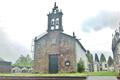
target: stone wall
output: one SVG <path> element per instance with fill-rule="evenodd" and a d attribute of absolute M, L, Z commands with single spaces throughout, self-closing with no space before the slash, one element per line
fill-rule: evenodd
<path fill-rule="evenodd" d="M 76 61 L 75 46 L 75 38 L 72 37 L 68 35 L 62 33 L 58 31 L 51 31 L 53 32 L 49 32 L 48 34 L 37 40 L 35 40 L 35 44 L 34 48 L 35 46 L 34 59 L 34 72 L 45 73 L 49 73 L 49 55 L 54 54 L 56 54 L 58 57 L 58 69 L 60 73 L 63 72 L 75 72 L 77 71 L 76 66 Z M 70 66 L 68 67 L 69 66 L 65 66 L 65 61 L 70 61 Z"/>
<path fill-rule="evenodd" d="M 112 43 L 112 47 L 113 55 L 114 63 L 114 67 L 116 71 L 120 71 L 120 28 L 119 26 L 119 30 L 116 30 L 114 36 L 113 34 Z"/>
<path fill-rule="evenodd" d="M 80 43 L 79 45 L 77 41 L 76 43 L 76 56 L 77 64 L 80 60 L 80 58 L 83 62 L 84 60 L 85 71 L 88 71 L 88 60 L 86 54 L 86 52 L 81 48 Z"/>
<path fill-rule="evenodd" d="M 113 56 L 114 56 L 114 66 L 117 72 L 118 71 L 120 70 L 120 41 L 116 46 L 116 48 L 115 48 Z"/>

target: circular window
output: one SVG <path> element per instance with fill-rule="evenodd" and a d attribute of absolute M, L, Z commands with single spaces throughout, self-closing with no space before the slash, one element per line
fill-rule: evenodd
<path fill-rule="evenodd" d="M 70 61 L 65 61 L 65 66 L 70 66 Z"/>

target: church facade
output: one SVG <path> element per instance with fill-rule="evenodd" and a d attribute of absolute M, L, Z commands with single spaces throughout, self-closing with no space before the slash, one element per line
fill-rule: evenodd
<path fill-rule="evenodd" d="M 52 12 L 47 15 L 48 17 L 48 26 L 47 33 L 41 36 L 37 37 L 35 37 L 34 42 L 34 63 L 33 70 L 34 72 L 43 73 L 56 73 L 73 72 L 77 72 L 77 63 L 80 59 L 81 58 L 84 62 L 86 71 L 87 69 L 87 62 L 86 51 L 85 49 L 79 41 L 75 36 L 75 33 L 73 33 L 73 36 L 63 33 L 62 16 L 63 15 L 62 11 L 59 10 L 55 2 L 54 9 L 53 7 Z"/>
<path fill-rule="evenodd" d="M 112 49 L 114 62 L 114 68 L 115 70 L 120 72 L 120 26 L 119 29 L 115 31 L 115 34 L 113 35 L 112 42 Z"/>

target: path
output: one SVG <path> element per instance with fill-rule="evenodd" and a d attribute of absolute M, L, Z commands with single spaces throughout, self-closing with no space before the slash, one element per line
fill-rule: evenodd
<path fill-rule="evenodd" d="M 87 80 L 117 80 L 116 76 L 88 76 Z"/>

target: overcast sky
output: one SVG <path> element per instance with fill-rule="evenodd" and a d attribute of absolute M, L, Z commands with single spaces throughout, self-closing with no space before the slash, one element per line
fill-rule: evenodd
<path fill-rule="evenodd" d="M 100 52 L 105 52 L 105 55 L 112 55 L 111 47 L 112 33 L 114 33 L 115 28 L 119 27 L 118 23 L 120 22 L 120 4 L 119 6 L 120 1 L 118 0 L 0 0 L 0 33 L 1 43 L 6 43 L 4 44 L 0 44 L 1 49 L 5 45 L 10 43 L 10 46 L 13 46 L 13 44 L 17 46 L 21 46 L 25 50 L 31 50 L 31 46 L 32 40 L 34 37 L 46 32 L 47 28 L 47 14 L 52 11 L 53 5 L 54 7 L 54 2 L 57 2 L 58 8 L 62 10 L 63 14 L 63 23 L 64 33 L 66 33 L 72 35 L 72 32 L 74 32 L 78 39 L 82 39 L 80 41 L 85 48 L 93 52 L 102 51 Z M 0 52 L 0 56 L 4 58 L 6 56 L 7 60 L 12 60 L 13 62 L 13 57 L 11 58 L 12 54 L 8 53 L 10 55 L 8 59 L 7 52 L 5 56 L 1 55 L 6 53 L 3 52 L 1 54 Z M 23 52 L 18 52 L 13 54 L 16 56 L 16 57 L 21 54 L 28 54 Z M 33 55 L 34 54 L 27 52 L 31 55 Z M 18 51 L 18 49 L 15 50 Z"/>

